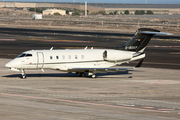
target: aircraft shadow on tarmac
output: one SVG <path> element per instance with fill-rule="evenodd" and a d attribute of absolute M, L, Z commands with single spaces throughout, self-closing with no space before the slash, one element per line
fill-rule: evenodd
<path fill-rule="evenodd" d="M 45 77 L 43 78 L 48 77 L 53 77 L 51 78 L 56 77 L 79 77 L 79 75 L 74 73 L 68 72 L 70 73 L 47 73 L 49 74 L 45 73 L 31 74 L 26 74 L 27 78 L 38 77 L 43 77 L 41 78 Z M 98 73 L 96 74 L 97 78 L 107 78 L 105 77 L 110 78 L 106 76 L 112 75 L 111 76 L 111 78 L 116 78 L 118 74 L 119 75 L 127 75 L 128 77 L 130 76 L 131 78 L 132 73 L 130 73 L 127 71 L 128 72 L 123 72 L 109 73 Z M 12 74 L 10 75 L 3 76 L 1 77 L 12 78 L 20 78 L 21 76 L 21 74 Z M 89 77 L 87 74 L 85 78 L 89 78 Z"/>

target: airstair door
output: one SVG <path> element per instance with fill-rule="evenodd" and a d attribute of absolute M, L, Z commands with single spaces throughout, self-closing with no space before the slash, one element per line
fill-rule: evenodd
<path fill-rule="evenodd" d="M 37 52 L 37 68 L 42 69 L 44 64 L 44 56 L 42 52 Z"/>

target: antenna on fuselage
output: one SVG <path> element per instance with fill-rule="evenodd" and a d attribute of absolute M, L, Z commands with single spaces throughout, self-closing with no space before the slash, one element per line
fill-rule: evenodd
<path fill-rule="evenodd" d="M 89 47 L 87 46 L 83 49 L 87 49 Z"/>
<path fill-rule="evenodd" d="M 50 50 L 53 50 L 53 47 L 51 47 Z"/>

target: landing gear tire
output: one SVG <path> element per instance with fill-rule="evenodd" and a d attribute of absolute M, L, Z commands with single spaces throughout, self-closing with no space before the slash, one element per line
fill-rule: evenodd
<path fill-rule="evenodd" d="M 22 69 L 21 72 L 22 76 L 21 77 L 22 79 L 26 79 L 26 75 L 24 69 Z"/>
<path fill-rule="evenodd" d="M 96 78 L 96 75 L 94 74 L 89 77 L 93 78 Z"/>
<path fill-rule="evenodd" d="M 26 75 L 22 75 L 21 77 L 22 79 L 26 79 Z"/>
<path fill-rule="evenodd" d="M 85 77 L 86 75 L 86 73 L 84 72 L 80 73 L 79 74 L 80 77 Z"/>

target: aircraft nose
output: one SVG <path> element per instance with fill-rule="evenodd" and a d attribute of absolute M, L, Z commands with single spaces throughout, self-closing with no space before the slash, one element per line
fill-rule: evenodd
<path fill-rule="evenodd" d="M 4 66 L 10 68 L 12 66 L 10 65 L 12 64 L 8 63 Z"/>

